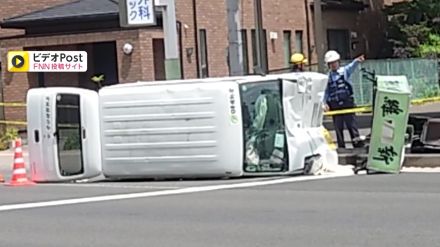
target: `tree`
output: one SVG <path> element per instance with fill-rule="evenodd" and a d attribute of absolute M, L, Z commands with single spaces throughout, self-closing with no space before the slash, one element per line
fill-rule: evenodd
<path fill-rule="evenodd" d="M 436 58 L 440 57 L 440 35 L 436 34 L 430 34 L 426 42 L 420 45 L 417 50 L 418 55 L 422 57 L 427 57 Z"/>
<path fill-rule="evenodd" d="M 412 1 L 397 3 L 385 9 L 385 12 L 388 17 L 388 26 L 387 35 L 388 41 L 393 45 L 393 55 L 397 57 L 425 57 L 440 56 L 439 48 L 440 42 L 440 0 L 412 0 Z"/>

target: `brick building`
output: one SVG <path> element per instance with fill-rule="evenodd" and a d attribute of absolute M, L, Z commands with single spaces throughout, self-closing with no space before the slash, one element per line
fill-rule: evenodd
<path fill-rule="evenodd" d="M 4 19 L 0 31 L 0 49 L 1 60 L 6 62 L 6 55 L 8 50 L 84 50 L 88 52 L 89 61 L 87 73 L 8 73 L 4 62 L 1 68 L 1 96 L 4 102 L 23 102 L 28 88 L 51 86 L 74 86 L 95 89 L 96 85 L 91 82 L 90 77 L 98 73 L 104 73 L 106 77 L 105 84 L 123 83 L 141 80 L 156 80 L 165 79 L 163 35 L 160 16 L 156 27 L 123 29 L 119 27 L 118 0 L 22 0 L 18 6 L 15 1 L 5 0 L 0 7 L 0 13 Z M 225 76 L 229 74 L 227 57 L 228 35 L 226 1 L 176 0 L 177 24 L 181 58 L 182 73 L 184 78 Z M 385 0 L 323 0 L 323 29 L 326 47 L 340 50 L 346 59 L 365 52 L 370 58 L 378 55 L 382 41 L 376 31 L 383 28 L 381 12 Z M 316 60 L 313 37 L 313 0 L 263 0 L 263 17 L 265 36 L 266 57 L 269 71 L 288 67 L 288 60 L 292 51 L 304 52 L 312 61 Z M 254 9 L 253 0 L 240 0 L 241 33 L 243 38 L 244 70 L 248 73 L 253 73 L 255 50 Z M 1 113 L 9 120 L 24 120 L 25 116 L 23 109 L 5 107 Z M 133 44 L 133 53 L 129 55 L 123 53 L 122 48 L 125 43 Z"/>

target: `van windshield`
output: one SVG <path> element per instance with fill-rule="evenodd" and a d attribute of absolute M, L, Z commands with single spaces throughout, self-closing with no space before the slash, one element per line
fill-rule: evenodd
<path fill-rule="evenodd" d="M 282 80 L 273 80 L 269 81 L 241 84 L 240 91 L 242 104 L 244 136 L 245 143 L 244 152 L 244 171 L 250 173 L 284 172 L 288 170 L 288 158 L 285 134 L 284 120 L 282 98 Z"/>
<path fill-rule="evenodd" d="M 81 129 L 80 96 L 72 94 L 58 94 L 56 100 L 56 130 L 58 155 L 60 172 L 62 176 L 69 176 L 78 175 L 83 173 L 82 145 L 81 138 Z"/>

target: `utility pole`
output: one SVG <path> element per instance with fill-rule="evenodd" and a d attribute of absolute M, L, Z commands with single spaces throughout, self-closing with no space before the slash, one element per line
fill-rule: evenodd
<path fill-rule="evenodd" d="M 312 58 L 312 50 L 310 30 L 310 16 L 309 11 L 310 13 L 310 7 L 309 0 L 304 0 L 305 11 L 306 19 L 306 24 L 307 42 L 307 47 L 308 47 L 307 52 L 307 56 L 309 59 L 308 58 L 309 71 L 311 70 Z"/>
<path fill-rule="evenodd" d="M 323 30 L 322 19 L 322 10 L 321 6 L 322 6 L 321 0 L 314 0 L 314 15 L 315 33 L 314 31 L 315 37 L 315 45 L 317 53 L 318 65 L 318 71 L 322 73 L 324 73 L 325 72 L 324 55 L 325 50 L 324 49 Z"/>
<path fill-rule="evenodd" d="M 175 0 L 156 0 L 156 6 L 162 6 L 163 24 L 164 28 L 165 58 L 165 64 L 166 78 L 167 80 L 180 79 L 182 78 L 180 64 L 179 53 L 178 49 L 177 26 L 175 7 Z"/>
<path fill-rule="evenodd" d="M 257 50 L 256 48 L 257 62 L 257 66 L 261 71 L 262 72 L 266 74 L 267 73 L 266 68 L 266 61 L 264 61 L 263 56 L 263 55 L 265 51 L 263 51 L 263 40 L 267 38 L 263 36 L 263 28 L 262 9 L 262 5 L 261 0 L 255 0 L 254 2 L 255 14 L 255 28 L 256 42 Z"/>
<path fill-rule="evenodd" d="M 229 41 L 228 52 L 230 75 L 233 76 L 240 76 L 244 75 L 243 64 L 243 56 L 241 31 L 239 9 L 239 0 L 226 0 L 228 21 L 228 39 Z"/>

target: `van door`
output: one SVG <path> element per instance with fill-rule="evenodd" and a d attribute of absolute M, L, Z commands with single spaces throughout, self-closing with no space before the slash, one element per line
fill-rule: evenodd
<path fill-rule="evenodd" d="M 51 182 L 84 179 L 97 176 L 101 173 L 101 160 L 99 126 L 99 104 L 98 95 L 95 91 L 73 88 L 49 88 L 45 89 L 33 89 L 29 90 L 27 98 L 27 112 L 29 140 L 29 155 L 31 171 L 33 180 L 39 182 Z"/>

